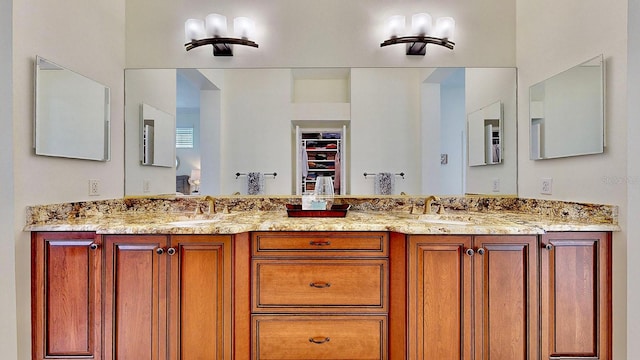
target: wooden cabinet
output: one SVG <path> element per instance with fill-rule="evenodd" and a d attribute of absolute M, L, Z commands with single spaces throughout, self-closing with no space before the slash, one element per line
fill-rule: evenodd
<path fill-rule="evenodd" d="M 593 232 L 581 232 L 577 233 L 563 232 L 543 234 L 541 238 L 541 352 L 543 360 L 554 359 L 591 359 L 608 360 L 612 359 L 611 324 L 611 233 Z"/>
<path fill-rule="evenodd" d="M 83 359 L 90 358 L 96 360 L 101 359 L 101 281 L 101 238 L 93 233 L 42 232 L 32 234 L 32 278 L 32 359 Z"/>
<path fill-rule="evenodd" d="M 252 234 L 252 359 L 387 359 L 389 292 L 388 234 L 383 232 L 352 233 L 312 232 L 260 233 Z"/>
<path fill-rule="evenodd" d="M 536 236 L 409 236 L 408 288 L 408 359 L 524 359 L 537 359 L 537 265 L 538 253 Z"/>
<path fill-rule="evenodd" d="M 265 232 L 232 235 L 98 235 L 87 232 L 44 232 L 32 234 L 32 359 L 118 359 L 183 360 L 196 359 L 438 359 L 473 360 L 484 359 L 534 360 L 573 359 L 612 360 L 611 261 L 611 232 L 562 232 L 539 235 L 408 235 L 385 232 Z"/>
<path fill-rule="evenodd" d="M 105 359 L 231 359 L 231 236 L 163 236 L 159 235 L 117 236 L 105 236 L 105 345 Z"/>

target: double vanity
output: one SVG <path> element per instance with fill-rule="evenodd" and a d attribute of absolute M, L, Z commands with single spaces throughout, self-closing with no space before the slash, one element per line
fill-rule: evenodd
<path fill-rule="evenodd" d="M 351 205 L 345 217 L 288 217 L 285 204 L 300 204 L 300 197 L 166 197 L 158 196 L 29 207 L 25 231 L 32 232 L 32 319 L 33 359 L 436 359 L 611 359 L 611 232 L 618 231 L 616 207 L 507 197 L 443 197 L 430 203 L 424 198 L 406 196 L 338 197 L 334 203 Z"/>

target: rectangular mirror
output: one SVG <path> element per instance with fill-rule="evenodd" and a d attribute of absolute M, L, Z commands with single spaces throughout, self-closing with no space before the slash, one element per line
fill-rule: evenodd
<path fill-rule="evenodd" d="M 37 56 L 35 66 L 35 91 L 34 146 L 36 155 L 83 159 L 87 160 L 106 161 L 110 160 L 110 89 L 102 84 L 69 70 L 41 57 Z"/>
<path fill-rule="evenodd" d="M 602 153 L 604 149 L 604 56 L 600 55 L 530 87 L 530 159 L 536 160 Z"/>
<path fill-rule="evenodd" d="M 468 114 L 467 119 L 468 157 L 469 166 L 474 166 L 498 164 L 502 162 L 502 133 L 501 129 L 502 121 L 502 103 L 498 101 Z"/>
<path fill-rule="evenodd" d="M 517 194 L 517 133 L 516 68 L 259 68 L 245 69 L 125 69 L 125 194 L 129 196 L 177 193 L 187 194 L 196 189 L 192 173 L 198 173 L 200 194 L 217 195 L 246 194 L 247 177 L 234 175 L 252 172 L 277 173 L 277 177 L 266 176 L 265 193 L 271 195 L 295 194 L 302 186 L 297 171 L 303 168 L 297 138 L 296 127 L 312 129 L 344 129 L 344 150 L 340 154 L 340 168 L 335 163 L 335 159 L 316 157 L 315 169 L 327 166 L 326 173 L 340 169 L 340 188 L 346 196 L 375 194 L 375 177 L 362 174 L 388 172 L 396 175 L 393 193 L 451 195 L 466 194 Z M 142 125 L 139 110 L 142 103 L 150 104 L 175 118 L 175 128 L 190 129 L 191 146 L 172 149 L 178 159 L 176 167 L 144 166 L 141 162 Z M 467 113 L 484 108 L 492 130 L 499 129 L 497 137 L 501 147 L 500 157 L 484 162 L 496 165 L 468 167 Z M 154 122 L 154 151 L 157 151 L 158 124 Z M 481 154 L 486 151 L 483 139 Z"/>

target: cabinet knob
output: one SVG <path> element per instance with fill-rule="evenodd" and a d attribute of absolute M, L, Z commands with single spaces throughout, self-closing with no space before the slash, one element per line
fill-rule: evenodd
<path fill-rule="evenodd" d="M 553 245 L 549 243 L 548 243 L 544 245 L 544 248 L 547 250 L 551 250 L 553 247 Z"/>
<path fill-rule="evenodd" d="M 475 252 L 474 251 L 473 249 L 469 248 L 465 250 L 466 255 L 471 256 L 473 256 Z"/>
<path fill-rule="evenodd" d="M 89 246 L 90 249 L 93 250 L 97 250 L 99 247 L 99 245 L 95 243 L 91 243 Z"/>
<path fill-rule="evenodd" d="M 330 341 L 330 338 L 328 337 L 311 337 L 310 339 L 309 337 L 309 342 L 316 344 L 322 344 Z"/>
<path fill-rule="evenodd" d="M 478 248 L 477 251 L 477 253 L 480 255 L 484 255 L 485 251 L 485 249 L 481 247 L 482 248 Z"/>
<path fill-rule="evenodd" d="M 312 246 L 327 246 L 331 245 L 331 242 L 326 240 L 323 240 L 319 241 L 311 241 L 308 243 Z"/>
<path fill-rule="evenodd" d="M 171 247 L 168 249 L 167 250 L 167 254 L 171 256 L 175 254 L 178 251 L 175 248 Z"/>
<path fill-rule="evenodd" d="M 156 251 L 157 254 L 160 255 L 164 254 L 165 250 L 162 248 L 157 248 Z"/>
<path fill-rule="evenodd" d="M 326 282 L 313 282 L 308 286 L 316 288 L 328 288 L 332 285 L 330 283 Z"/>

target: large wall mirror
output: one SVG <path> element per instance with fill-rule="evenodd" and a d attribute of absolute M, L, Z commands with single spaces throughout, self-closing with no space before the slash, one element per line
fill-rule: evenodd
<path fill-rule="evenodd" d="M 603 56 L 600 55 L 530 87 L 530 159 L 535 160 L 602 153 L 604 149 L 604 76 L 605 72 Z"/>
<path fill-rule="evenodd" d="M 35 154 L 40 155 L 102 161 L 108 161 L 110 156 L 110 92 L 109 88 L 97 82 L 38 56 L 35 62 L 35 95 L 34 142 Z"/>
<path fill-rule="evenodd" d="M 516 115 L 516 70 L 511 68 L 254 68 L 250 69 L 126 69 L 125 74 L 125 192 L 126 196 L 176 193 L 222 195 L 247 194 L 248 173 L 264 173 L 264 193 L 268 195 L 297 194 L 301 166 L 297 134 L 313 131 L 322 135 L 314 143 L 334 143 L 339 148 L 344 194 L 373 195 L 375 190 L 374 177 L 363 175 L 384 173 L 394 175 L 392 194 L 405 193 L 409 195 L 517 194 Z M 140 104 L 145 104 L 174 117 L 180 145 L 174 150 L 178 161 L 170 167 L 144 166 L 139 160 L 144 128 L 140 126 Z M 502 110 L 500 123 L 502 154 L 493 166 L 468 166 L 467 114 L 485 107 L 489 104 L 499 104 Z M 324 149 L 310 160 L 327 172 L 336 171 L 335 149 Z"/>

